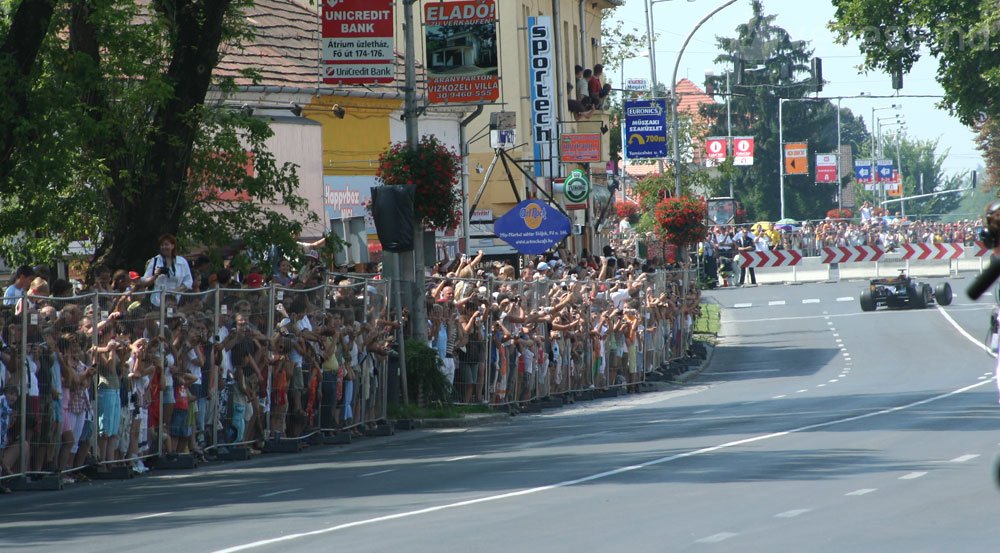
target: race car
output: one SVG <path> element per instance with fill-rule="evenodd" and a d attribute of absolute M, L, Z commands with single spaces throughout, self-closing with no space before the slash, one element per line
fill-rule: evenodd
<path fill-rule="evenodd" d="M 898 277 L 872 279 L 868 289 L 863 291 L 860 296 L 860 306 L 863 311 L 873 311 L 880 307 L 886 307 L 892 309 L 903 309 L 907 308 L 922 309 L 935 303 L 939 305 L 946 306 L 952 302 L 953 294 L 949 283 L 945 282 L 933 287 L 929 284 L 914 281 L 911 277 L 907 276 L 905 270 L 901 270 Z"/>

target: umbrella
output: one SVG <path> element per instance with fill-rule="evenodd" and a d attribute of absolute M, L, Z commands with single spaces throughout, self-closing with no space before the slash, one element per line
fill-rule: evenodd
<path fill-rule="evenodd" d="M 793 224 L 792 224 L 778 224 L 774 226 L 776 227 L 775 228 L 781 231 L 791 231 L 799 229 Z"/>
<path fill-rule="evenodd" d="M 798 221 L 795 220 L 790 218 L 784 218 L 779 220 L 775 223 L 779 224 L 796 225 L 797 225 Z"/>

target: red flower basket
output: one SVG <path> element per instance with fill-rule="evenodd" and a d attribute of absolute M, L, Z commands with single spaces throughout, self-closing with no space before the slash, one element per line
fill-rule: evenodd
<path fill-rule="evenodd" d="M 631 218 L 639 213 L 639 205 L 633 201 L 630 200 L 626 201 L 617 201 L 615 204 L 616 215 L 621 219 Z"/>
<path fill-rule="evenodd" d="M 826 214 L 828 218 L 835 219 L 849 219 L 853 218 L 853 212 L 849 209 L 845 208 L 841 209 L 835 209 L 837 208 L 829 210 Z"/>
<path fill-rule="evenodd" d="M 404 142 L 394 144 L 380 155 L 376 177 L 384 185 L 411 185 L 416 187 L 414 205 L 415 215 L 421 220 L 424 227 L 430 230 L 451 230 L 457 228 L 461 221 L 462 211 L 462 199 L 459 181 L 461 162 L 458 155 L 433 136 L 423 136 L 414 150 Z"/>
<path fill-rule="evenodd" d="M 654 211 L 655 218 L 658 224 L 660 236 L 666 241 L 679 247 L 683 247 L 701 241 L 707 234 L 705 219 L 707 212 L 707 205 L 705 201 L 699 198 L 685 196 L 677 198 L 666 198 L 657 204 Z"/>

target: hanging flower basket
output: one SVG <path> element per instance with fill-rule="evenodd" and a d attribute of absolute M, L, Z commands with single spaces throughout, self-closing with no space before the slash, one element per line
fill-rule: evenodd
<path fill-rule="evenodd" d="M 427 230 L 452 230 L 460 226 L 462 210 L 462 199 L 459 183 L 461 167 L 460 157 L 434 136 L 423 136 L 414 150 L 404 142 L 394 144 L 380 155 L 376 177 L 384 185 L 411 185 L 416 187 L 414 205 L 415 214 Z"/>
<path fill-rule="evenodd" d="M 654 215 L 658 225 L 658 233 L 666 241 L 679 247 L 683 247 L 701 241 L 707 233 L 707 228 L 704 222 L 708 207 L 703 199 L 686 196 L 677 198 L 667 198 L 659 202 L 655 207 Z"/>
<path fill-rule="evenodd" d="M 829 210 L 826 214 L 828 218 L 833 219 L 849 219 L 853 218 L 853 212 L 849 209 L 845 208 L 841 209 L 835 209 L 837 208 Z"/>

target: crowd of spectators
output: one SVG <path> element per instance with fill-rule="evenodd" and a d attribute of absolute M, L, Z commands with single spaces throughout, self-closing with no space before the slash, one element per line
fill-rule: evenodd
<path fill-rule="evenodd" d="M 596 111 L 605 109 L 605 103 L 612 90 L 611 84 L 603 82 L 603 68 L 602 64 L 596 64 L 593 69 L 586 69 L 580 65 L 576 65 L 573 83 L 567 83 L 568 101 L 568 108 L 577 120 L 588 118 Z"/>
<path fill-rule="evenodd" d="M 523 401 L 562 391 L 617 386 L 630 391 L 648 371 L 656 370 L 681 346 L 681 330 L 688 330 L 700 311 L 700 290 L 694 281 L 684 288 L 682 273 L 657 271 L 652 264 L 607 246 L 600 257 L 584 251 L 579 258 L 563 249 L 529 259 L 520 271 L 508 262 L 484 262 L 482 254 L 437 263 L 428 281 L 427 300 L 430 344 L 438 351 L 447 380 L 454 386 L 458 401 L 499 404 Z"/>
<path fill-rule="evenodd" d="M 5 292 L 0 317 L 0 470 L 0 491 L 5 491 L 2 475 L 60 473 L 66 483 L 86 476 L 75 469 L 96 464 L 102 472 L 120 467 L 143 473 L 145 455 L 188 453 L 202 457 L 207 444 L 245 444 L 258 449 L 268 437 L 299 437 L 308 428 L 357 430 L 354 412 L 370 407 L 378 369 L 393 353 L 393 341 L 398 322 L 388 317 L 386 296 L 367 280 L 339 280 L 321 287 L 329 276 L 313 254 L 294 273 L 288 260 L 281 260 L 273 271 L 251 271 L 239 282 L 228 269 L 213 270 L 206 258 L 186 259 L 175 254 L 176 240 L 167 234 L 159 239 L 159 253 L 147 262 L 144 273 L 95 267 L 93 283 L 74 295 L 67 282 L 52 278 L 44 268 L 19 267 Z M 265 283 L 283 287 L 275 302 Z"/>

